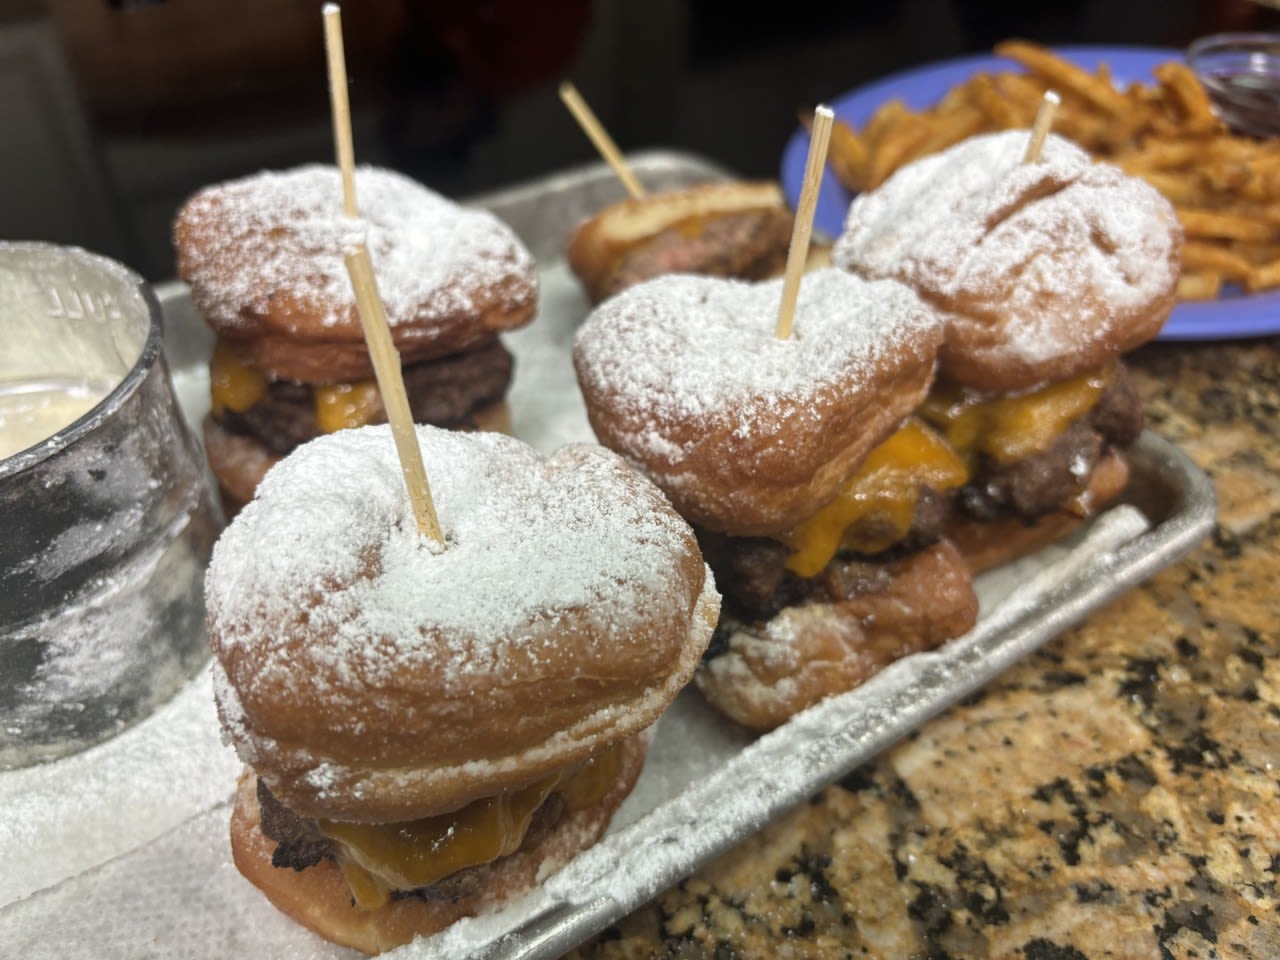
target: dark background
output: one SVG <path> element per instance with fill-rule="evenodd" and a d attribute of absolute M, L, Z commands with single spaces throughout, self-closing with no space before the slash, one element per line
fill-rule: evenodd
<path fill-rule="evenodd" d="M 1113 43 L 1182 48 L 1197 35 L 1224 29 L 1276 28 L 1280 14 L 1247 0 L 1100 0 L 1076 3 L 997 0 L 908 0 L 898 4 L 827 0 L 760 5 L 721 0 L 347 0 L 343 8 L 357 162 L 390 165 L 457 199 L 593 160 L 596 155 L 557 98 L 558 81 L 572 78 L 624 151 L 667 147 L 702 155 L 747 176 L 772 177 L 798 111 L 892 71 L 971 52 L 985 52 L 999 39 L 1014 35 L 1049 43 Z M 333 160 L 319 0 L 0 0 L 0 237 L 77 244 L 120 259 L 155 281 L 172 276 L 169 225 L 181 200 L 206 183 L 309 161 Z"/>

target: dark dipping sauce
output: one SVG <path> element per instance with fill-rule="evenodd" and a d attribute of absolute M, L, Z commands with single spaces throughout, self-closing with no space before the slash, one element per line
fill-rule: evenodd
<path fill-rule="evenodd" d="M 1259 137 L 1280 135 L 1280 35 L 1242 39 L 1233 43 L 1225 40 L 1219 44 L 1194 45 L 1187 55 L 1221 118 L 1237 133 Z"/>

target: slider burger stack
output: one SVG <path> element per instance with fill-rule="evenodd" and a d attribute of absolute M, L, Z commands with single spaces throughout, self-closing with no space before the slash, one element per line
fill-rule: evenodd
<path fill-rule="evenodd" d="M 193 303 L 214 330 L 216 341 L 211 364 L 211 410 L 203 426 L 208 457 L 230 514 L 246 503 L 269 466 L 304 442 L 335 430 L 386 421 L 342 254 L 352 224 L 343 214 L 339 171 L 333 166 L 309 165 L 282 172 L 266 172 L 205 188 L 187 200 L 178 215 L 174 231 L 179 275 L 190 284 Z M 399 355 L 414 420 L 457 429 L 507 429 L 505 396 L 514 365 L 498 334 L 530 322 L 536 309 L 537 287 L 534 260 L 508 227 L 487 212 L 463 208 L 395 172 L 364 166 L 355 172 L 361 219 Z"/>
<path fill-rule="evenodd" d="M 417 428 L 445 544 L 419 535 L 388 426 L 344 430 L 307 443 L 277 465 L 216 544 L 207 576 L 206 593 L 217 705 L 226 733 L 249 768 L 240 782 L 230 827 L 235 864 L 278 908 L 328 939 L 374 953 L 495 907 L 523 892 L 598 839 L 641 771 L 650 727 L 692 675 L 715 627 L 719 599 L 690 529 L 657 489 L 612 453 L 594 445 L 568 446 L 545 458 L 510 436 Z"/>
<path fill-rule="evenodd" d="M 718 631 L 695 682 L 716 707 L 748 727 L 767 730 L 829 695 L 849 690 L 899 656 L 936 646 L 972 627 L 978 605 L 962 555 L 939 535 L 945 491 L 964 482 L 963 466 L 935 433 L 912 416 L 931 388 L 942 329 L 937 318 L 910 290 L 894 281 L 865 281 L 843 271 L 828 269 L 809 274 L 801 285 L 791 338 L 774 336 L 782 281 L 757 284 L 688 275 L 664 276 L 632 287 L 595 308 L 576 336 L 573 362 L 597 438 L 655 481 L 695 528 L 724 600 Z"/>
<path fill-rule="evenodd" d="M 689 273 L 754 280 L 782 274 L 793 229 L 793 216 L 776 181 L 710 183 L 626 200 L 610 205 L 578 225 L 567 248 L 568 262 L 595 304 L 638 282 L 667 273 Z"/>
<path fill-rule="evenodd" d="M 1173 208 L 1154 188 L 1112 166 L 1092 163 L 1087 154 L 1063 138 L 1049 135 L 1038 162 L 1022 163 L 1028 134 L 1012 131 L 976 137 L 902 168 L 878 189 L 855 198 L 833 253 L 834 263 L 867 278 L 892 278 L 906 284 L 943 316 L 947 331 L 939 353 L 938 383 L 918 413 L 945 435 L 964 462 L 970 478 L 955 495 L 955 514 L 948 531 L 979 570 L 991 567 L 1060 537 L 1122 492 L 1130 472 L 1123 451 L 1143 429 L 1143 410 L 1120 357 L 1158 334 L 1174 305 L 1182 236 Z"/>

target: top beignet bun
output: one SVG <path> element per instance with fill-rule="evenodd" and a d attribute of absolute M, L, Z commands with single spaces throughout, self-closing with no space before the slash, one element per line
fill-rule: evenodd
<path fill-rule="evenodd" d="M 931 384 L 942 331 L 938 317 L 907 288 L 893 281 L 866 281 L 843 271 L 828 269 L 809 274 L 801 284 L 792 337 L 780 340 L 774 334 L 783 281 L 756 284 L 701 276 L 668 275 L 634 286 L 603 303 L 588 317 L 576 335 L 572 356 L 592 427 L 603 444 L 622 453 L 663 488 L 681 514 L 708 530 L 740 536 L 778 534 L 807 518 L 836 494 L 870 451 L 896 429 L 924 398 Z"/>
<path fill-rule="evenodd" d="M 344 430 L 305 444 L 269 472 L 252 501 L 217 541 L 207 575 L 206 594 L 219 714 L 239 753 L 286 806 L 303 816 L 360 821 L 399 821 L 448 812 L 473 800 L 530 782 L 650 725 L 691 678 L 719 614 L 718 597 L 689 525 L 676 515 L 659 490 L 606 449 L 585 445 L 565 447 L 545 459 L 520 441 L 497 434 L 459 434 L 420 425 L 418 434 L 447 548 L 440 550 L 418 532 L 388 426 Z"/>
<path fill-rule="evenodd" d="M 343 255 L 352 238 L 362 237 L 368 245 L 395 344 L 405 363 L 452 354 L 491 340 L 498 332 L 528 323 L 536 310 L 537 280 L 533 258 L 508 227 L 487 211 L 462 207 L 398 173 L 368 166 L 356 168 L 356 191 L 361 216 L 354 220 L 344 217 L 340 174 L 335 166 L 308 165 L 281 172 L 265 172 L 207 187 L 189 198 L 179 212 L 173 229 L 179 276 L 190 284 L 193 302 L 218 335 L 245 361 L 277 377 L 324 384 L 373 376 Z"/>
<path fill-rule="evenodd" d="M 876 190 L 855 197 L 832 256 L 837 265 L 867 277 L 893 277 L 909 285 L 947 317 L 947 335 L 939 355 L 939 379 L 988 393 L 1014 392 L 1095 369 L 1156 336 L 1173 308 L 1183 235 L 1172 206 L 1152 186 L 1111 166 L 1093 163 L 1084 151 L 1055 134 L 1046 138 L 1039 163 L 1021 163 L 1029 133 L 1020 130 L 977 136 L 900 169 Z"/>

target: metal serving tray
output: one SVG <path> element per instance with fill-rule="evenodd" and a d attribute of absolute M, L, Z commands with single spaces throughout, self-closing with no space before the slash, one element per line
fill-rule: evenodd
<path fill-rule="evenodd" d="M 1216 506 L 1209 480 L 1187 457 L 1150 431 L 1133 448 L 1131 497 L 1072 539 L 978 580 L 982 614 L 972 633 L 935 651 L 900 660 L 855 691 L 820 704 L 760 738 L 721 718 L 691 689 L 682 694 L 658 726 L 644 775 L 605 839 L 520 902 L 392 952 L 395 958 L 503 957 L 528 959 L 557 957 L 758 830 L 764 823 L 868 760 L 1097 608 L 1183 557 L 1212 529 Z M 161 832 L 80 863 L 62 879 L 0 909 L 0 946 L 22 956 L 169 956 L 188 951 L 197 928 L 211 955 L 347 957 L 355 954 L 321 942 L 281 917 L 231 867 L 225 837 L 230 787 L 218 781 L 185 811 Z M 610 170 L 599 164 L 477 199 L 513 226 L 540 260 L 542 284 L 540 315 L 530 327 L 507 338 L 518 364 L 510 396 L 517 434 L 544 450 L 590 436 L 568 355 L 572 333 L 589 308 L 560 255 L 569 232 L 579 219 L 623 195 Z M 185 287 L 175 282 L 156 291 L 165 310 L 167 350 L 187 416 L 197 421 L 207 407 L 207 366 L 211 337 L 191 308 Z M 696 157 L 664 152 L 635 155 L 631 162 L 648 189 L 657 190 L 724 177 L 724 172 Z M 211 743 L 212 709 L 181 717 Z M 206 765 L 206 778 L 226 778 L 226 758 Z M 164 769 L 138 774 L 138 778 L 163 781 Z M 180 911 L 184 922 L 163 923 Z"/>

